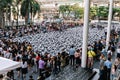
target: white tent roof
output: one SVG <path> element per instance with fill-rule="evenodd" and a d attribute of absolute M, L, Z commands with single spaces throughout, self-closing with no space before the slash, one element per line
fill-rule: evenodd
<path fill-rule="evenodd" d="M 3 74 L 8 72 L 9 71 L 17 68 L 20 67 L 20 62 L 16 62 L 9 59 L 8 59 L 1 57 L 0 58 L 0 74 Z"/>

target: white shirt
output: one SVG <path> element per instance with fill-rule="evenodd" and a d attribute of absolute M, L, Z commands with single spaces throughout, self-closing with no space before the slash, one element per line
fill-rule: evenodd
<path fill-rule="evenodd" d="M 21 67 L 23 68 L 27 68 L 27 62 L 25 61 L 24 65 L 22 61 L 21 63 Z"/>

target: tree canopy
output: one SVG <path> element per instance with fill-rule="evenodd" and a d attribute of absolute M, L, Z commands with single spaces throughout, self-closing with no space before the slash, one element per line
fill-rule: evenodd
<path fill-rule="evenodd" d="M 73 5 L 61 5 L 59 8 L 60 13 L 61 12 L 63 17 L 71 17 L 73 14 L 74 16 L 74 18 L 81 18 L 83 15 L 83 11 L 84 11 L 82 7 L 79 7 L 79 4 L 75 4 Z M 65 15 L 66 15 L 67 16 L 65 16 Z"/>
<path fill-rule="evenodd" d="M 31 12 L 31 17 L 36 15 L 36 13 L 40 11 L 40 7 L 39 3 L 34 0 L 23 0 L 21 4 L 21 10 L 20 8 L 21 14 L 22 16 L 26 18 L 26 22 L 28 22 L 29 15 Z"/>

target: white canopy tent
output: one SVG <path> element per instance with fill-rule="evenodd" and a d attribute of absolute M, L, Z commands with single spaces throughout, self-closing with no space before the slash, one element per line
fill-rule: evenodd
<path fill-rule="evenodd" d="M 16 62 L 9 59 L 8 59 L 1 57 L 0 58 L 0 74 L 4 74 L 11 70 L 13 70 L 19 67 L 20 67 L 20 62 Z"/>

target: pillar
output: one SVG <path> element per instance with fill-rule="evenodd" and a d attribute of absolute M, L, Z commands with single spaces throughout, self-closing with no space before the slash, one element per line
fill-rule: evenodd
<path fill-rule="evenodd" d="M 112 16 L 113 4 L 113 0 L 109 0 L 110 2 L 109 9 L 108 22 L 107 32 L 106 43 L 106 49 L 108 49 L 109 44 L 110 40 L 110 36 L 111 24 Z"/>
<path fill-rule="evenodd" d="M 83 68 L 87 67 L 86 66 L 87 52 L 88 38 L 88 32 L 89 26 L 88 28 L 89 24 L 89 14 L 90 4 L 90 0 L 84 0 L 84 21 L 83 34 L 83 38 L 82 51 L 82 62 L 81 67 Z"/>

